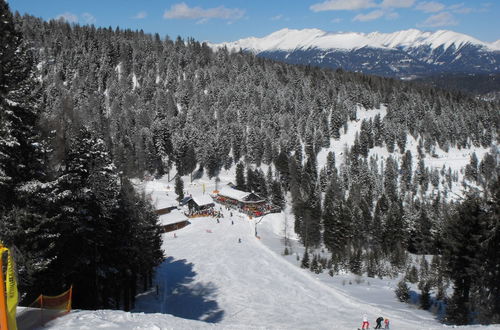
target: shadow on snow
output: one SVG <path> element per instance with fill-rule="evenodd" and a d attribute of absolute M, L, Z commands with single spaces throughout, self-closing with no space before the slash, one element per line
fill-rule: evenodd
<path fill-rule="evenodd" d="M 211 323 L 216 323 L 221 321 L 224 316 L 224 311 L 220 309 L 216 300 L 216 296 L 217 287 L 211 282 L 204 283 L 200 282 L 194 283 L 194 278 L 196 274 L 193 270 L 193 264 L 189 263 L 185 260 L 176 260 L 169 256 L 157 269 L 157 273 L 165 283 L 159 283 L 167 288 L 165 290 L 166 296 L 163 301 L 165 302 L 164 312 L 182 318 L 198 320 Z"/>

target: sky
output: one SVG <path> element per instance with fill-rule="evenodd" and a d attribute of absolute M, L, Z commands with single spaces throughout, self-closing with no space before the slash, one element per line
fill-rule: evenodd
<path fill-rule="evenodd" d="M 308 28 L 316 28 L 333 32 L 372 32 L 377 31 L 386 33 L 415 28 L 426 31 L 434 31 L 444 29 L 464 33 L 486 42 L 492 42 L 500 39 L 500 0 L 327 0 L 170 0 L 148 0 L 144 1 L 120 0 L 7 0 L 12 10 L 40 17 L 46 20 L 55 19 L 63 19 L 71 23 L 92 24 L 96 26 L 128 28 L 149 33 L 159 33 L 163 38 L 166 34 L 173 39 L 179 36 L 184 38 L 191 37 L 197 40 L 213 42 L 233 41 L 251 36 L 262 37 L 283 28 L 299 29 Z"/>

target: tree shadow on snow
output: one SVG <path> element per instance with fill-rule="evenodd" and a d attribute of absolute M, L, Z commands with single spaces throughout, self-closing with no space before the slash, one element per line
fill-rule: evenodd
<path fill-rule="evenodd" d="M 211 323 L 216 323 L 221 321 L 224 316 L 224 311 L 220 309 L 216 300 L 216 296 L 217 287 L 211 282 L 204 283 L 200 282 L 194 283 L 194 278 L 196 274 L 193 270 L 193 264 L 189 263 L 185 260 L 179 260 L 169 257 L 160 266 L 165 275 L 166 281 L 166 313 L 182 318 L 198 320 Z"/>

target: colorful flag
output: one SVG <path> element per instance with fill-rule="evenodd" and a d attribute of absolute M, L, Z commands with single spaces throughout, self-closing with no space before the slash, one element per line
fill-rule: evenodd
<path fill-rule="evenodd" d="M 18 303 L 18 295 L 17 282 L 15 272 L 15 268 L 14 261 L 10 252 L 9 251 L 8 260 L 7 270 L 6 277 L 6 298 L 8 325 L 8 330 L 17 330 L 16 315 L 16 311 Z"/>

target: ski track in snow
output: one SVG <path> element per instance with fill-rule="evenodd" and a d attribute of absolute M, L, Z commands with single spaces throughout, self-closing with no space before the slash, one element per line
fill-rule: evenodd
<path fill-rule="evenodd" d="M 223 217 L 218 224 L 214 218 L 190 218 L 190 225 L 173 233 L 163 234 L 165 261 L 158 267 L 155 282 L 158 286 L 158 296 L 155 287 L 149 291 L 138 295 L 134 313 L 110 310 L 84 311 L 77 310 L 50 323 L 46 327 L 52 329 L 205 329 L 354 329 L 361 327 L 362 314 L 367 314 L 372 326 L 379 315 L 391 319 L 391 329 L 411 330 L 420 329 L 440 329 L 448 327 L 438 322 L 433 314 L 396 301 L 393 291 L 398 280 L 365 278 L 357 278 L 350 274 L 331 277 L 324 273 L 318 275 L 298 267 L 297 255 L 302 256 L 303 249 L 297 241 L 293 229 L 293 216 L 287 208 L 284 212 L 253 219 L 234 211 L 232 218 L 229 211 L 222 207 Z M 337 166 L 341 163 L 341 153 L 346 145 L 351 146 L 363 118 L 372 118 L 378 113 L 385 116 L 385 107 L 373 110 L 358 109 L 358 121 L 349 123 L 347 130 L 338 141 L 333 141 L 330 149 L 321 151 L 318 157 L 318 168 L 324 167 L 328 150 L 335 150 Z M 157 209 L 177 204 L 173 181 L 163 179 L 143 183 L 135 182 L 150 196 Z M 184 179 L 186 192 L 195 196 L 210 192 L 216 188 L 215 181 L 204 176 L 191 184 L 187 175 Z M 454 162 L 468 160 L 469 152 L 460 150 L 446 158 L 426 160 L 436 162 L 439 167 L 443 161 L 448 166 Z M 285 220 L 293 254 L 282 256 Z M 219 187 L 234 180 L 235 174 L 233 169 L 221 172 Z M 500 329 L 499 325 L 485 327 L 477 326 L 458 327 L 466 329 Z M 416 142 L 408 139 L 415 161 L 416 157 Z M 256 228 L 260 239 L 255 237 Z M 479 160 L 485 151 L 480 151 Z"/>
<path fill-rule="evenodd" d="M 369 287 L 365 284 L 342 286 L 336 277 L 332 278 L 325 274 L 317 275 L 299 268 L 293 256 L 284 257 L 278 252 L 284 248 L 281 241 L 285 218 L 284 212 L 250 220 L 247 216 L 234 211 L 232 218 L 229 211 L 223 208 L 224 217 L 218 224 L 214 218 L 193 218 L 190 225 L 176 232 L 176 239 L 171 232 L 163 235 L 166 260 L 158 269 L 156 280 L 161 293 L 157 296 L 154 288 L 138 296 L 135 313 L 105 310 L 97 311 L 76 311 L 51 323 L 50 329 L 93 329 L 97 328 L 120 329 L 201 329 L 205 328 L 226 329 L 358 329 L 363 314 L 367 314 L 372 323 L 378 316 L 389 317 L 393 329 L 440 329 L 445 327 L 436 320 L 433 314 L 396 301 L 393 291 L 386 280 L 368 279 L 373 282 Z M 166 191 L 174 188 L 165 179 L 148 183 L 145 190 L 164 205 L 175 205 L 175 193 Z M 202 195 L 202 184 L 188 185 L 188 194 Z M 214 189 L 216 185 L 206 182 L 206 192 Z M 256 228 L 261 239 L 255 238 L 255 222 L 260 221 Z M 358 291 L 355 297 L 350 294 L 351 288 Z M 491 325 L 488 329 L 500 329 Z"/>

